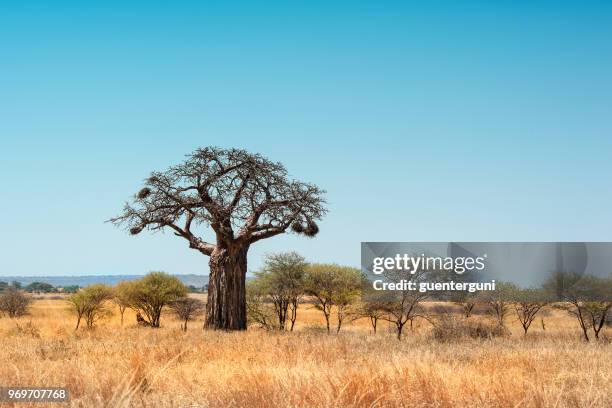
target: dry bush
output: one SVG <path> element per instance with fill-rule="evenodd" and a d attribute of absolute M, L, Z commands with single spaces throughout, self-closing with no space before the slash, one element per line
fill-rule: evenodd
<path fill-rule="evenodd" d="M 508 336 L 510 333 L 506 328 L 496 323 L 480 320 L 461 318 L 451 315 L 441 315 L 437 320 L 431 332 L 432 339 L 443 342 L 458 340 L 462 338 L 485 339 L 490 339 L 496 337 Z"/>
<path fill-rule="evenodd" d="M 14 328 L 10 329 L 8 332 L 8 336 L 23 336 L 36 338 L 40 338 L 40 330 L 36 327 L 30 321 L 23 324 L 19 323 L 16 323 Z"/>
<path fill-rule="evenodd" d="M 9 287 L 0 293 L 0 314 L 4 313 L 11 318 L 19 317 L 27 314 L 31 303 L 33 299 L 32 299 L 31 295 L 27 294 L 23 291 L 14 287 Z"/>

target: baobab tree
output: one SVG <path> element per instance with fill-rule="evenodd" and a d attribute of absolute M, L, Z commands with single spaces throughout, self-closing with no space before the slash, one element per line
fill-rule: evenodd
<path fill-rule="evenodd" d="M 124 208 L 122 214 L 108 221 L 126 228 L 134 236 L 145 230 L 155 231 L 168 230 L 187 241 L 190 247 L 209 257 L 209 280 L 205 327 L 214 329 L 245 330 L 247 325 L 245 291 L 245 281 L 248 249 L 255 242 L 290 231 L 311 237 L 316 235 L 319 229 L 316 223 L 325 213 L 324 191 L 312 184 L 291 180 L 284 166 L 257 154 L 252 154 L 243 150 L 208 147 L 198 149 L 186 157 L 186 161 L 163 172 L 153 172 L 144 182 L 144 186 Z M 197 228 L 210 231 L 210 238 L 197 232 Z"/>

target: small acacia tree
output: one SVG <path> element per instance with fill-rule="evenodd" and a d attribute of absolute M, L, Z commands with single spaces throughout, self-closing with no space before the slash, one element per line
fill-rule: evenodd
<path fill-rule="evenodd" d="M 266 256 L 265 260 L 263 270 L 255 273 L 256 284 L 260 286 L 258 289 L 272 303 L 278 322 L 278 327 L 281 331 L 286 329 L 287 319 L 290 323 L 290 329 L 292 332 L 297 318 L 297 311 L 300 299 L 304 294 L 304 277 L 307 264 L 305 258 L 294 252 L 288 252 L 286 253 L 273 254 Z"/>
<path fill-rule="evenodd" d="M 401 341 L 404 327 L 409 321 L 411 326 L 414 320 L 419 317 L 428 319 L 422 306 L 422 302 L 429 298 L 431 294 L 427 292 L 421 292 L 417 290 L 410 290 L 407 287 L 402 290 L 397 290 L 392 293 L 388 293 L 382 307 L 386 314 L 381 316 L 381 319 L 388 321 L 396 326 L 396 331 L 397 339 Z M 386 270 L 383 275 L 388 281 L 398 283 L 402 281 L 411 282 L 418 286 L 419 282 L 425 282 L 431 274 L 426 271 L 418 270 L 413 273 L 403 270 Z"/>
<path fill-rule="evenodd" d="M 151 272 L 141 279 L 129 282 L 126 287 L 128 301 L 131 308 L 143 314 L 146 322 L 152 327 L 156 328 L 160 327 L 160 319 L 163 308 L 172 302 L 187 295 L 187 288 L 179 279 L 164 272 Z"/>
<path fill-rule="evenodd" d="M 110 315 L 111 313 L 107 306 L 107 301 L 111 300 L 113 296 L 112 290 L 109 286 L 102 284 L 94 284 L 83 289 L 87 305 L 85 315 L 87 328 L 93 328 L 96 322 L 101 319 Z"/>
<path fill-rule="evenodd" d="M 216 329 L 235 330 L 246 330 L 247 320 L 245 284 L 247 267 L 247 254 L 251 244 L 284 233 L 289 230 L 312 237 L 318 233 L 317 222 L 325 213 L 324 191 L 311 184 L 290 180 L 284 165 L 269 160 L 258 154 L 252 154 L 243 150 L 208 147 L 194 151 L 183 163 L 162 172 L 154 172 L 145 181 L 144 186 L 136 195 L 131 203 L 126 204 L 122 213 L 109 221 L 117 225 L 125 226 L 134 236 L 146 229 L 153 231 L 168 230 L 187 241 L 190 247 L 209 257 L 209 280 L 205 327 Z M 210 227 L 212 240 L 206 239 L 196 231 L 196 227 Z"/>
<path fill-rule="evenodd" d="M 340 306 L 338 317 L 338 322 L 337 331 L 340 330 L 346 309 L 346 307 L 356 299 L 361 283 L 359 270 L 350 267 L 333 264 L 311 264 L 306 268 L 305 281 L 305 292 L 315 298 L 315 307 L 323 312 L 325 320 L 327 332 L 330 333 L 330 319 L 333 306 Z"/>
<path fill-rule="evenodd" d="M 8 286 L 0 295 L 0 312 L 5 313 L 11 318 L 22 316 L 27 314 L 29 306 L 31 303 L 31 297 L 20 290 L 13 286 Z"/>
<path fill-rule="evenodd" d="M 332 299 L 336 309 L 337 322 L 336 329 L 336 333 L 339 333 L 344 322 L 348 317 L 352 317 L 352 320 L 359 317 L 358 309 L 356 305 L 358 299 L 361 293 L 361 273 L 358 268 L 344 267 L 338 271 L 337 282 L 338 290 Z"/>
<path fill-rule="evenodd" d="M 377 300 L 368 300 L 362 303 L 360 315 L 368 318 L 372 327 L 373 333 L 376 334 L 377 332 L 378 321 L 382 319 L 386 313 L 384 305 L 385 306 L 384 302 Z"/>
<path fill-rule="evenodd" d="M 120 313 L 121 319 L 121 324 L 123 327 L 124 321 L 124 315 L 125 311 L 130 305 L 130 282 L 126 281 L 117 283 L 113 289 L 113 301 L 118 308 Z"/>
<path fill-rule="evenodd" d="M 537 289 L 530 288 L 517 291 L 514 307 L 518 319 L 524 331 L 524 335 L 526 336 L 529 329 L 536 316 L 549 302 L 548 295 L 545 291 Z"/>
<path fill-rule="evenodd" d="M 75 330 L 79 328 L 82 319 L 85 319 L 86 326 L 90 329 L 94 327 L 97 321 L 107 316 L 111 313 L 105 303 L 113 298 L 113 291 L 109 286 L 102 284 L 95 284 L 86 287 L 71 295 L 68 299 L 71 308 L 77 317 L 77 322 Z"/>
<path fill-rule="evenodd" d="M 575 317 L 582 331 L 583 335 L 585 341 L 589 341 L 589 329 L 593 331 L 594 338 L 599 339 L 600 333 L 607 321 L 612 309 L 612 277 L 606 278 L 597 277 L 592 275 L 585 275 L 569 272 L 555 272 L 544 286 L 547 287 L 554 287 L 558 295 L 560 292 L 564 302 L 556 306 L 566 310 Z M 561 286 L 557 282 L 562 282 Z"/>
<path fill-rule="evenodd" d="M 366 275 L 362 274 L 361 279 L 361 301 L 359 305 L 359 316 L 361 317 L 368 318 L 372 327 L 373 333 L 377 334 L 378 323 L 386 313 L 385 308 L 388 295 L 384 292 L 374 289 L 371 282 Z"/>
<path fill-rule="evenodd" d="M 76 314 L 77 320 L 75 329 L 77 331 L 80 326 L 81 321 L 85 313 L 87 304 L 85 297 L 81 290 L 77 292 L 70 295 L 67 300 L 70 306 L 70 309 Z"/>
<path fill-rule="evenodd" d="M 514 301 L 515 301 L 520 290 L 515 284 L 507 282 L 497 282 L 495 290 L 481 292 L 480 298 L 488 307 L 489 314 L 492 316 L 500 327 L 505 327 L 505 322 L 507 317 L 511 312 L 511 307 Z"/>
<path fill-rule="evenodd" d="M 169 303 L 169 306 L 176 316 L 183 321 L 181 327 L 183 331 L 187 332 L 187 325 L 188 321 L 193 320 L 197 316 L 203 312 L 205 308 L 205 303 L 198 299 L 189 297 L 185 297 L 173 301 Z"/>

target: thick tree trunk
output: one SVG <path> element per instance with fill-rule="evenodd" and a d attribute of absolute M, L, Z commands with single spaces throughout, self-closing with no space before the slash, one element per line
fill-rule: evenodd
<path fill-rule="evenodd" d="M 226 248 L 218 248 L 211 254 L 209 263 L 210 271 L 206 312 L 205 328 L 227 330 L 246 330 L 247 323 L 245 283 L 247 267 L 247 259 L 248 245 Z"/>

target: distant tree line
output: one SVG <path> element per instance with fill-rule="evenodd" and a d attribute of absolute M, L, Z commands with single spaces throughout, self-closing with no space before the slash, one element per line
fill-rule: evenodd
<path fill-rule="evenodd" d="M 24 286 L 20 282 L 16 281 L 11 282 L 10 284 L 4 281 L 0 281 L 0 292 L 3 292 L 6 288 L 12 287 L 30 293 L 75 293 L 80 287 L 77 285 L 55 286 L 45 282 L 36 281 Z"/>

